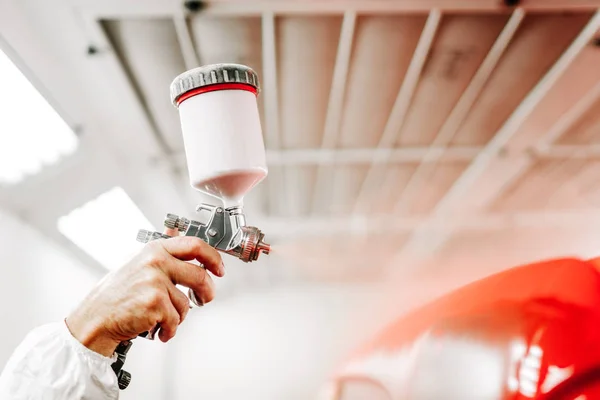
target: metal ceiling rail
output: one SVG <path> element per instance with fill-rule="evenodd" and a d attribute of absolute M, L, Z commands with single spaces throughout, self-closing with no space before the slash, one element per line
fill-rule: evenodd
<path fill-rule="evenodd" d="M 188 25 L 187 19 L 183 11 L 179 6 L 174 12 L 173 21 L 175 28 L 177 37 L 186 67 L 187 70 L 200 66 L 199 60 Z"/>
<path fill-rule="evenodd" d="M 264 0 L 260 1 L 238 0 L 206 0 L 207 7 L 201 12 L 205 15 L 226 16 L 259 16 L 267 12 L 283 15 L 321 15 L 328 14 L 339 15 L 349 11 L 358 13 L 385 15 L 391 13 L 426 13 L 432 10 L 437 9 L 443 12 L 483 12 L 504 11 L 512 9 L 500 0 L 341 0 L 320 1 L 316 0 Z M 171 18 L 173 11 L 173 0 L 148 0 L 141 2 L 137 0 L 69 0 L 72 5 L 91 14 L 98 19 L 141 18 Z M 525 11 L 538 12 L 561 12 L 567 10 L 582 11 L 592 11 L 600 7 L 600 0 L 526 0 L 521 6 Z"/>
<path fill-rule="evenodd" d="M 384 130 L 377 147 L 378 152 L 375 152 L 372 164 L 363 180 L 353 208 L 354 213 L 357 213 L 366 195 L 372 191 L 373 187 L 376 183 L 377 171 L 374 164 L 385 163 L 390 158 L 394 142 L 403 124 L 421 74 L 441 20 L 441 12 L 438 10 L 432 10 L 427 19 L 400 89 L 385 126 Z"/>
<path fill-rule="evenodd" d="M 278 14 L 339 14 L 348 10 L 360 13 L 376 14 L 401 13 L 425 13 L 436 9 L 445 12 L 479 12 L 502 11 L 510 10 L 512 7 L 506 5 L 500 0 L 396 0 L 392 1 L 386 0 L 338 0 L 318 1 L 294 0 L 254 1 L 240 0 L 236 1 L 224 0 L 212 0 L 206 11 L 216 15 L 251 15 L 263 10 L 267 9 Z M 596 0 L 526 0 L 522 6 L 526 11 L 545 12 L 552 11 L 561 12 L 566 10 L 591 11 L 600 7 L 600 2 Z"/>
<path fill-rule="evenodd" d="M 455 182 L 438 203 L 426 221 L 415 230 L 405 245 L 392 262 L 393 265 L 403 260 L 415 261 L 434 254 L 452 235 L 453 231 L 449 229 L 438 235 L 431 235 L 431 225 L 443 220 L 453 213 L 463 200 L 466 192 L 481 176 L 490 163 L 518 130 L 521 125 L 544 97 L 577 56 L 594 36 L 600 27 L 600 11 L 597 11 L 564 53 L 560 57 L 520 104 L 483 150 Z M 529 166 L 525 162 L 520 169 L 525 169 Z M 503 188 L 499 186 L 498 191 Z"/>

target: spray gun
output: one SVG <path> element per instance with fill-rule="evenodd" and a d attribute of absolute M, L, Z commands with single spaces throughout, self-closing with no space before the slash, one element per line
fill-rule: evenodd
<path fill-rule="evenodd" d="M 263 241 L 264 236 L 258 228 L 247 226 L 243 210 L 243 199 L 247 192 L 266 177 L 268 171 L 257 103 L 260 87 L 257 75 L 251 68 L 237 64 L 214 64 L 190 70 L 176 77 L 170 87 L 171 101 L 179 111 L 191 187 L 222 200 L 224 207 L 202 204 L 197 207 L 196 212 L 208 212 L 210 216 L 206 224 L 168 213 L 164 223 L 165 227 L 177 230 L 184 235 L 198 237 L 218 250 L 247 262 L 256 261 L 261 253 L 269 254 L 270 246 Z M 157 232 L 140 231 L 137 240 L 144 242 L 165 236 Z"/>
<path fill-rule="evenodd" d="M 257 75 L 251 68 L 237 64 L 215 64 L 189 70 L 175 78 L 170 88 L 172 102 L 179 110 L 190 182 L 193 188 L 222 200 L 223 206 L 202 204 L 195 208 L 197 212 L 209 212 L 208 222 L 204 223 L 168 213 L 163 223 L 165 227 L 176 230 L 183 235 L 198 237 L 216 249 L 246 262 L 256 261 L 261 253 L 269 254 L 271 246 L 264 242 L 264 234 L 257 227 L 247 226 L 243 208 L 243 199 L 246 193 L 266 177 L 268 173 L 257 102 L 260 87 Z M 112 367 L 117 375 L 120 389 L 126 389 L 132 376 L 122 369 L 127 351 L 131 346 L 131 341 L 125 341 L 116 349 L 117 361 Z M 146 243 L 152 240 L 170 237 L 159 232 L 140 230 L 137 236 L 138 241 Z M 153 340 L 159 326 L 138 336 Z M 202 305 L 192 290 L 188 290 L 190 300 L 198 306 Z"/>

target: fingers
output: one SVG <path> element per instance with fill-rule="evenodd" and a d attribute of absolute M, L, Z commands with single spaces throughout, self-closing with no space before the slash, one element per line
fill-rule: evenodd
<path fill-rule="evenodd" d="M 182 322 L 189 310 L 189 301 L 185 295 L 174 286 L 175 283 L 190 288 L 203 305 L 213 300 L 215 293 L 214 283 L 209 273 L 202 267 L 183 261 L 195 259 L 199 261 L 218 276 L 222 276 L 224 271 L 222 264 L 221 257 L 217 251 L 199 238 L 180 236 L 165 240 L 157 240 L 147 246 L 151 246 L 150 257 L 145 264 L 156 268 L 164 273 L 171 282 L 166 282 L 170 300 L 170 305 L 176 312 L 179 317 L 177 323 Z M 169 336 L 173 331 L 166 326 L 164 335 Z"/>
<path fill-rule="evenodd" d="M 204 305 L 210 302 L 214 299 L 215 295 L 215 287 L 212 278 L 209 274 L 205 272 L 205 280 L 202 284 L 202 286 L 200 289 L 196 288 L 190 288 L 195 298 L 194 303 L 197 304 Z"/>
<path fill-rule="evenodd" d="M 179 315 L 180 319 L 180 324 L 184 321 L 190 308 L 189 304 L 189 300 L 186 295 L 173 284 L 171 282 L 167 282 L 167 288 L 171 302 L 177 311 Z"/>
<path fill-rule="evenodd" d="M 169 263 L 165 271 L 168 276 L 175 284 L 179 284 L 189 288 L 194 291 L 197 297 L 205 304 L 213 300 L 215 295 L 215 290 L 214 283 L 209 273 L 204 268 L 184 261 L 177 260 L 175 259 L 173 263 Z M 189 305 L 189 300 L 187 304 Z"/>
<path fill-rule="evenodd" d="M 159 337 L 162 342 L 166 342 L 175 336 L 177 329 L 179 325 L 180 321 L 179 313 L 171 302 L 172 301 L 165 301 L 162 307 L 162 317 L 159 322 L 160 326 Z"/>
<path fill-rule="evenodd" d="M 224 268 L 220 254 L 212 247 L 200 239 L 195 237 L 187 236 L 179 236 L 166 240 L 161 240 L 159 241 L 167 252 L 176 258 L 186 261 L 196 259 L 206 268 L 214 274 L 220 277 L 224 275 Z"/>

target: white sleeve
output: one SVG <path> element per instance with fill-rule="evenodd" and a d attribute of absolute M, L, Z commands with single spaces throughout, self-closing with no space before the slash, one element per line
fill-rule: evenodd
<path fill-rule="evenodd" d="M 0 400 L 43 400 L 72 399 L 116 400 L 120 396 L 116 376 L 111 367 L 114 360 L 92 351 L 84 346 L 72 336 L 65 323 L 61 322 L 42 326 L 31 331 L 13 353 L 0 376 Z"/>

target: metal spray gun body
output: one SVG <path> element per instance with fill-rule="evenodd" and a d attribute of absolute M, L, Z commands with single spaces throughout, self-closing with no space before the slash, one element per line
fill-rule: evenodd
<path fill-rule="evenodd" d="M 164 223 L 165 227 L 177 230 L 185 235 L 198 237 L 216 249 L 246 262 L 256 261 L 261 253 L 269 254 L 270 246 L 263 241 L 264 235 L 257 227 L 247 226 L 241 207 L 237 207 L 225 209 L 221 207 L 204 204 L 197 206 L 196 212 L 210 211 L 210 220 L 205 224 L 194 220 L 190 220 L 173 214 L 167 214 Z M 138 233 L 137 240 L 145 243 L 153 239 L 170 237 L 159 232 L 152 232 L 141 229 Z"/>

